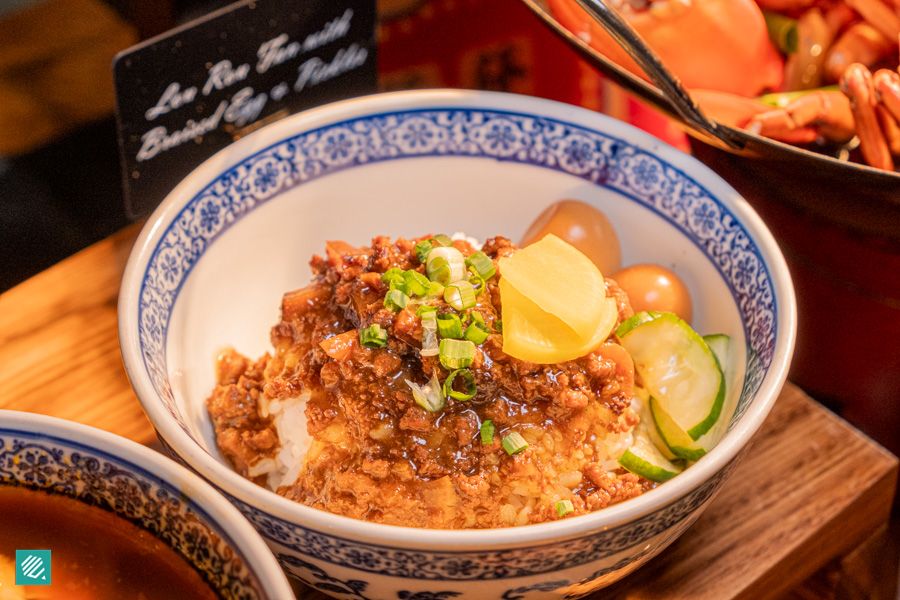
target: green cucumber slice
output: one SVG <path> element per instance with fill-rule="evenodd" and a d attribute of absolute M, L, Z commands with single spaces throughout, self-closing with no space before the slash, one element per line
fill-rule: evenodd
<path fill-rule="evenodd" d="M 655 398 L 651 397 L 650 402 L 650 410 L 656 430 L 662 441 L 674 456 L 693 462 L 698 460 L 707 453 L 708 448 L 703 447 L 700 442 L 693 440 L 661 407 L 659 403 Z M 708 437 L 704 436 L 701 441 Z"/>
<path fill-rule="evenodd" d="M 671 461 L 679 459 L 676 455 L 672 453 L 659 433 L 657 427 L 648 424 L 653 420 L 649 404 L 650 398 L 649 393 L 643 387 L 634 387 L 635 401 L 632 403 L 632 407 L 638 406 L 637 412 L 641 420 L 636 427 L 635 430 L 646 434 L 649 439 L 659 450 L 665 458 Z"/>
<path fill-rule="evenodd" d="M 661 407 L 692 440 L 697 440 L 711 429 L 721 414 L 725 393 L 725 379 L 715 356 L 705 341 L 685 322 L 672 313 L 653 313 L 638 313 L 616 329 L 622 345 L 631 355 L 645 386 Z"/>
<path fill-rule="evenodd" d="M 619 326 L 616 330 L 616 335 L 620 337 L 620 338 L 633 329 L 638 326 L 658 318 L 664 314 L 657 311 L 643 311 L 633 315 L 622 323 Z"/>
<path fill-rule="evenodd" d="M 625 451 L 618 460 L 619 464 L 627 470 L 648 480 L 661 483 L 674 477 L 683 470 L 664 457 L 657 447 L 646 438 L 642 436 L 636 436 L 631 448 Z"/>
<path fill-rule="evenodd" d="M 651 397 L 649 401 L 650 412 L 655 425 L 655 431 L 672 455 L 690 461 L 697 461 L 714 447 L 718 437 L 714 428 L 695 441 L 664 411 L 657 400 Z M 724 375 L 725 397 L 728 393 L 733 371 L 731 356 L 731 338 L 724 334 L 711 334 L 703 337 L 715 357 Z"/>
<path fill-rule="evenodd" d="M 711 334 L 702 337 L 716 358 L 723 373 L 725 382 L 726 392 L 726 398 L 728 393 L 728 388 L 731 383 L 734 372 L 734 368 L 731 349 L 731 340 L 730 336 L 723 334 Z"/>

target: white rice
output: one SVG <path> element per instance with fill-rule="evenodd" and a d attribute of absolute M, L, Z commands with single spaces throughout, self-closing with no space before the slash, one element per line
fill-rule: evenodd
<path fill-rule="evenodd" d="M 263 459 L 253 466 L 250 472 L 251 477 L 267 474 L 266 486 L 274 491 L 282 486 L 296 483 L 302 468 L 303 459 L 313 440 L 307 430 L 307 420 L 305 414 L 306 405 L 310 395 L 308 391 L 295 398 L 271 401 L 265 408 L 265 415 L 272 418 L 279 442 L 279 447 L 274 459 Z M 260 406 L 260 413 L 264 407 Z"/>
<path fill-rule="evenodd" d="M 618 460 L 626 450 L 630 449 L 634 444 L 634 427 L 625 432 L 616 434 L 611 433 L 605 438 L 606 453 L 606 457 L 602 462 L 602 467 L 609 472 L 614 471 L 620 467 Z M 631 403 L 631 409 L 638 415 L 642 422 L 645 422 L 646 405 L 636 392 Z"/>

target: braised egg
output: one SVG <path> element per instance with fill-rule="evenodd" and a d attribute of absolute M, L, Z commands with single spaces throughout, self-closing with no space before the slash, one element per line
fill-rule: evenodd
<path fill-rule="evenodd" d="M 603 213 L 589 204 L 575 200 L 562 200 L 552 204 L 540 214 L 527 230 L 520 243 L 520 247 L 524 247 L 541 239 L 548 234 L 552 233 L 577 249 L 591 260 L 604 275 L 617 271 L 621 266 L 621 251 L 618 237 L 612 225 Z"/>
<path fill-rule="evenodd" d="M 691 322 L 693 309 L 690 293 L 684 282 L 671 270 L 661 266 L 652 264 L 635 264 L 614 273 L 610 277 L 615 280 L 628 296 L 635 312 L 648 311 L 671 312 L 675 314 L 687 323 Z"/>

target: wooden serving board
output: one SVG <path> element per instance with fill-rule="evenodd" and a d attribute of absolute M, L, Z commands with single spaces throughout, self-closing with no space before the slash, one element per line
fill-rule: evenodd
<path fill-rule="evenodd" d="M 788 383 L 756 439 L 750 452 L 697 523 L 662 554 L 624 580 L 590 597 L 595 600 L 689 599 L 693 600 L 774 599 L 834 600 L 845 563 L 855 555 L 870 557 L 879 554 L 892 504 L 898 473 L 898 459 Z M 136 224 L 0 295 L 0 408 L 53 415 L 103 429 L 144 444 L 153 444 L 156 436 L 131 389 L 122 364 L 117 338 L 116 303 L 124 266 L 140 226 Z M 892 583 L 896 599 L 897 561 L 893 561 L 893 573 L 855 573 L 858 579 Z M 296 592 L 302 600 L 326 599 L 322 593 L 303 587 Z M 855 570 L 881 568 L 881 562 L 858 559 Z M 881 597 L 889 599 L 890 590 L 882 585 Z"/>

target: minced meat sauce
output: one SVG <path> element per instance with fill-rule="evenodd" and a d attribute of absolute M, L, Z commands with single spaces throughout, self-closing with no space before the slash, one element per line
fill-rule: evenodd
<path fill-rule="evenodd" d="M 479 311 L 489 335 L 477 347 L 470 367 L 477 391 L 469 400 L 448 399 L 442 408 L 432 413 L 415 402 L 408 380 L 423 387 L 436 371 L 441 382 L 450 374 L 436 356 L 422 356 L 422 322 L 414 302 L 400 309 L 384 306 L 388 287 L 381 275 L 392 268 L 426 272 L 415 251 L 416 240 L 375 238 L 369 248 L 329 241 L 325 257 L 312 257 L 313 280 L 307 287 L 283 295 L 281 321 L 270 330 L 273 352 L 253 362 L 228 349 L 218 360 L 218 384 L 207 403 L 221 451 L 241 474 L 263 485 L 267 477 L 255 466 L 274 463 L 280 447 L 293 441 L 280 438 L 267 405 L 305 395 L 306 432 L 297 432 L 297 438 L 312 437 L 297 478 L 276 486 L 277 494 L 322 510 L 367 521 L 428 528 L 488 528 L 543 522 L 563 518 L 558 503 L 567 500 L 565 516 L 594 511 L 639 495 L 655 485 L 618 467 L 615 461 L 638 419 L 631 406 L 634 382 L 633 361 L 613 336 L 578 360 L 549 365 L 529 363 L 504 354 L 498 276 L 488 280 L 473 307 L 458 311 L 439 298 L 427 299 L 440 313 L 453 312 L 465 320 L 468 312 Z M 516 251 L 514 243 L 496 236 L 480 248 L 493 262 Z M 362 346 L 358 332 L 375 324 L 388 333 L 384 348 Z M 606 279 L 607 294 L 616 299 L 620 322 L 632 314 L 627 297 L 612 280 Z M 511 432 L 519 433 L 529 446 L 511 455 L 500 441 Z M 493 441 L 481 439 L 481 425 L 488 419 L 494 424 Z M 466 257 L 476 250 L 465 240 L 452 243 Z"/>

